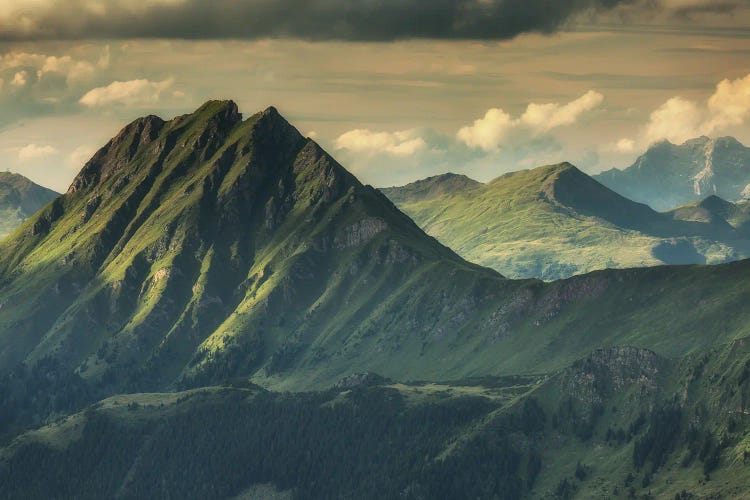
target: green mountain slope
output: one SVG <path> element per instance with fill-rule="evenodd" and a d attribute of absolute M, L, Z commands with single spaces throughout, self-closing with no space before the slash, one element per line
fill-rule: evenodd
<path fill-rule="evenodd" d="M 750 393 L 750 344 L 745 339 L 673 362 L 648 351 L 631 348 L 599 349 L 551 376 L 472 379 L 445 383 L 397 383 L 367 374 L 343 379 L 335 388 L 319 393 L 276 394 L 239 380 L 223 387 L 209 387 L 181 393 L 120 395 L 103 401 L 84 411 L 18 437 L 0 451 L 0 476 L 5 498 L 141 498 L 145 496 L 178 496 L 182 498 L 230 498 L 275 495 L 281 498 L 638 498 L 737 498 L 750 487 L 748 400 Z"/>
<path fill-rule="evenodd" d="M 596 180 L 630 199 L 647 204 L 658 210 L 666 210 L 714 195 L 732 201 L 738 201 L 750 194 L 750 150 L 732 137 L 714 138 L 700 137 L 678 145 L 665 141 L 653 145 L 629 167 L 623 170 L 612 169 L 594 176 Z"/>
<path fill-rule="evenodd" d="M 122 387 L 164 388 L 180 379 L 191 384 L 259 370 L 269 378 L 294 366 L 330 365 L 338 373 L 365 355 L 374 363 L 391 363 L 389 352 L 402 341 L 374 335 L 380 322 L 389 321 L 388 331 L 402 334 L 409 324 L 449 324 L 461 315 L 470 296 L 487 287 L 502 291 L 503 277 L 469 264 L 423 233 L 377 191 L 361 184 L 311 141 L 304 138 L 272 108 L 243 121 L 232 102 L 209 102 L 195 113 L 166 122 L 154 116 L 134 121 L 90 160 L 65 195 L 31 219 L 0 250 L 0 301 L 0 360 L 4 366 L 55 357 L 85 378 Z M 410 349 L 420 349 L 425 339 L 410 338 Z M 340 365 L 327 360 L 338 357 Z"/>
<path fill-rule="evenodd" d="M 58 193 L 38 185 L 21 175 L 8 172 L 0 172 L 0 238 L 10 233 L 26 219 L 32 215 L 59 195 Z"/>
<path fill-rule="evenodd" d="M 142 498 L 146 496 L 189 498 L 530 498 L 735 497 L 748 489 L 750 372 L 750 260 L 714 266 L 690 265 L 599 271 L 558 281 L 514 280 L 467 262 L 424 232 L 380 192 L 361 183 L 271 108 L 243 120 L 233 102 L 212 100 L 194 113 L 167 121 L 151 116 L 134 121 L 91 158 L 65 194 L 26 221 L 0 245 L 0 485 L 7 498 Z M 535 216 L 516 223 L 531 232 L 559 219 L 668 239 L 690 231 L 718 238 L 741 230 L 746 206 L 713 199 L 663 215 L 614 195 L 570 166 L 563 165 L 507 176 L 508 203 Z M 414 188 L 410 194 L 449 201 L 469 193 L 489 207 L 479 191 L 493 188 L 455 177 L 446 184 L 434 179 Z M 539 220 L 537 206 L 550 206 Z"/>
<path fill-rule="evenodd" d="M 672 357 L 749 333 L 746 308 L 748 264 L 742 263 L 716 268 L 665 268 L 597 273 L 547 285 L 537 281 L 514 281 L 466 262 L 428 236 L 375 189 L 362 185 L 309 139 L 305 139 L 272 108 L 242 121 L 234 102 L 209 102 L 195 113 L 166 122 L 154 116 L 136 120 L 95 155 L 72 184 L 70 191 L 26 222 L 0 249 L 0 367 L 53 365 L 59 374 L 74 373 L 95 394 L 200 386 L 247 374 L 266 387 L 300 389 L 325 387 L 349 373 L 368 369 L 398 379 L 440 379 L 489 374 L 538 373 L 560 368 L 602 345 L 635 345 Z M 574 169 L 550 169 L 559 176 Z M 550 197 L 561 195 L 553 183 Z"/>
<path fill-rule="evenodd" d="M 431 178 L 402 187 L 383 189 L 384 193 L 426 231 L 470 261 L 491 267 L 511 278 L 558 279 L 599 269 L 651 266 L 661 264 L 717 263 L 750 256 L 750 234 L 744 228 L 735 227 L 720 215 L 708 219 L 684 217 L 685 213 L 659 213 L 642 204 L 635 203 L 611 191 L 571 165 L 565 163 L 505 175 L 485 184 L 450 174 Z"/>

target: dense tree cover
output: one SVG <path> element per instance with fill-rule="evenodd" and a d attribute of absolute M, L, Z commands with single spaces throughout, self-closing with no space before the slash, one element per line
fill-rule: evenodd
<path fill-rule="evenodd" d="M 20 429 L 40 424 L 51 416 L 69 414 L 82 408 L 100 395 L 99 391 L 81 379 L 78 375 L 67 370 L 56 359 L 45 357 L 32 366 L 22 364 L 7 373 L 0 373 L 0 436 L 7 438 Z"/>
<path fill-rule="evenodd" d="M 674 404 L 659 409 L 651 415 L 648 428 L 644 435 L 635 441 L 633 455 L 633 464 L 639 468 L 643 466 L 647 460 L 651 462 L 653 470 L 658 470 L 665 462 L 676 443 L 682 428 L 682 411 L 678 405 Z"/>
<path fill-rule="evenodd" d="M 520 444 L 544 427 L 544 412 L 534 400 L 466 435 L 466 428 L 496 408 L 490 400 L 478 397 L 447 398 L 415 405 L 409 404 L 397 390 L 362 386 L 342 395 L 337 392 L 285 395 L 229 389 L 219 398 L 197 395 L 176 403 L 183 408 L 164 420 L 135 418 L 148 410 L 133 404 L 119 413 L 88 409 L 82 439 L 64 450 L 53 450 L 40 445 L 24 445 L 0 471 L 0 479 L 6 498 L 103 498 L 119 494 L 126 498 L 220 498 L 237 494 L 251 485 L 271 483 L 281 490 L 292 490 L 297 498 L 519 498 L 531 487 L 542 465 L 540 455 L 531 447 Z"/>

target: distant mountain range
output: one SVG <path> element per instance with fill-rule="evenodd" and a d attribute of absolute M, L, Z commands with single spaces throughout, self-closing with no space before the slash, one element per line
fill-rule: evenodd
<path fill-rule="evenodd" d="M 21 175 L 8 172 L 0 172 L 0 237 L 12 232 L 18 225 L 59 195 L 58 193 L 38 185 Z"/>
<path fill-rule="evenodd" d="M 304 137 L 272 107 L 244 119 L 232 101 L 210 101 L 194 112 L 166 121 L 152 115 L 133 121 L 94 155 L 64 194 L 32 216 L 0 244 L 0 480 L 3 498 L 557 498 L 736 496 L 748 489 L 750 385 L 750 260 L 715 266 L 674 266 L 600 271 L 553 282 L 508 279 L 495 271 L 468 262 L 426 233 L 377 189 L 363 185 L 312 140 Z M 500 222 L 482 213 L 506 202 L 520 233 L 580 227 L 579 241 L 632 232 L 661 240 L 723 238 L 745 227 L 745 207 L 713 198 L 664 215 L 616 195 L 566 163 L 510 175 L 484 186 L 457 176 L 413 186 L 400 195 L 442 198 L 447 213 L 471 212 L 478 235 Z M 665 253 L 681 256 L 678 243 Z M 476 202 L 450 205 L 465 196 Z"/>
<path fill-rule="evenodd" d="M 745 204 L 735 205 L 715 197 L 671 212 L 659 213 L 645 205 L 628 200 L 600 184 L 570 164 L 564 163 L 505 175 L 485 184 L 454 174 L 436 176 L 401 187 L 382 189 L 384 193 L 426 231 L 470 261 L 493 268 L 512 278 L 558 279 L 599 269 L 649 266 L 663 264 L 719 263 L 750 256 L 750 234 L 745 218 L 749 207 Z"/>
<path fill-rule="evenodd" d="M 629 167 L 623 170 L 612 169 L 593 176 L 601 183 L 628 198 L 638 202 L 645 203 L 657 210 L 666 210 L 714 195 L 730 201 L 740 201 L 750 196 L 750 150 L 732 137 L 713 139 L 702 137 L 677 145 L 664 141 L 653 145 Z"/>

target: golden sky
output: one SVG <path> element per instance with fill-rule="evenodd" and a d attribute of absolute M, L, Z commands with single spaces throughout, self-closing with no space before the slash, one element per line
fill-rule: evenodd
<path fill-rule="evenodd" d="M 731 135 L 750 145 L 750 5 L 741 0 L 623 0 L 561 0 L 559 12 L 546 13 L 536 7 L 542 0 L 440 0 L 435 2 L 382 0 L 361 0 L 366 10 L 348 7 L 344 1 L 263 0 L 202 2 L 195 0 L 147 0 L 136 4 L 122 0 L 5 0 L 0 7 L 0 165 L 62 191 L 89 156 L 128 121 L 151 112 L 166 118 L 193 110 L 209 98 L 235 99 L 246 116 L 273 104 L 304 133 L 312 136 L 365 182 L 380 186 L 399 184 L 446 171 L 460 172 L 485 181 L 508 171 L 567 160 L 590 172 L 629 165 L 650 143 L 666 139 L 677 143 L 699 135 Z M 206 13 L 207 3 L 222 12 Z"/>

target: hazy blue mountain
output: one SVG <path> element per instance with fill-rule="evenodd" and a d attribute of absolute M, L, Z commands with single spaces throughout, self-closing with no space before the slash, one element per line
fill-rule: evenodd
<path fill-rule="evenodd" d="M 664 140 L 652 146 L 629 167 L 623 170 L 611 169 L 593 177 L 606 186 L 632 200 L 647 204 L 658 210 L 666 210 L 714 195 L 730 201 L 738 201 L 750 196 L 750 150 L 732 137 L 713 139 L 701 137 L 676 145 Z"/>
<path fill-rule="evenodd" d="M 10 233 L 26 219 L 58 196 L 60 194 L 36 184 L 22 175 L 8 172 L 0 172 L 0 237 Z"/>

